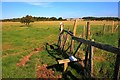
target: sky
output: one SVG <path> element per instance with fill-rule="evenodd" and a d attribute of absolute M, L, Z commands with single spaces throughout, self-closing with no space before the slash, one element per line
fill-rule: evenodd
<path fill-rule="evenodd" d="M 40 17 L 55 17 L 59 18 L 57 17 L 70 18 L 80 18 L 88 16 L 101 17 L 117 17 L 118 15 L 118 2 L 2 2 L 2 19 L 3 19 L 20 18 L 24 16 L 29 15 Z"/>

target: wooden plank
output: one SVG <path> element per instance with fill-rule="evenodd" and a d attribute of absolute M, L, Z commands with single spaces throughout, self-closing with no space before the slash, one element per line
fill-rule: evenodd
<path fill-rule="evenodd" d="M 82 44 L 81 41 L 77 48 L 73 54 L 74 57 L 76 53 Z"/>
<path fill-rule="evenodd" d="M 72 39 L 77 40 L 75 41 L 81 42 L 85 44 L 87 44 L 98 48 L 106 51 L 114 53 L 120 55 L 120 49 L 107 44 L 103 44 L 92 41 L 87 40 L 73 36 L 72 35 Z"/>
<path fill-rule="evenodd" d="M 120 55 L 120 49 L 107 44 L 104 44 L 92 41 L 86 40 L 82 38 L 80 38 L 73 36 L 73 34 L 72 33 L 65 30 L 64 31 L 66 32 L 73 37 L 71 38 L 79 42 L 81 42 L 85 44 L 90 44 L 90 45 L 100 49 L 102 49 L 106 51 L 114 53 Z"/>
<path fill-rule="evenodd" d="M 68 62 L 65 62 L 64 65 L 64 72 L 65 72 L 68 66 Z"/>
<path fill-rule="evenodd" d="M 66 59 L 62 60 L 58 60 L 58 63 L 61 64 L 68 62 L 70 62 L 70 60 L 69 59 Z"/>

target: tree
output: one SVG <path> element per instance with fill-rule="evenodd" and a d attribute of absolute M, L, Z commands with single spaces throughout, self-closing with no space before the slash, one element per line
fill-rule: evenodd
<path fill-rule="evenodd" d="M 23 24 L 28 25 L 32 22 L 34 22 L 33 17 L 28 15 L 26 15 L 26 16 L 21 18 L 21 23 L 25 23 Z"/>
<path fill-rule="evenodd" d="M 54 21 L 58 19 L 55 17 L 52 17 L 49 19 Z"/>
<path fill-rule="evenodd" d="M 58 20 L 63 20 L 62 17 L 59 17 Z"/>

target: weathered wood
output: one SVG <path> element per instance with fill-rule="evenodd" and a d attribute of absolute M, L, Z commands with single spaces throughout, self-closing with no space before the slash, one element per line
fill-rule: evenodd
<path fill-rule="evenodd" d="M 65 45 L 67 41 L 68 35 L 67 33 L 66 36 L 65 35 L 64 40 L 62 50 L 64 50 Z"/>
<path fill-rule="evenodd" d="M 85 57 L 85 67 L 87 67 L 88 59 L 88 45 L 86 45 Z"/>
<path fill-rule="evenodd" d="M 75 55 L 79 49 L 82 44 L 81 41 L 77 48 L 73 54 L 74 57 Z"/>
<path fill-rule="evenodd" d="M 66 59 L 62 60 L 58 60 L 58 63 L 61 64 L 68 62 L 70 62 L 70 60 L 69 59 Z"/>
<path fill-rule="evenodd" d="M 69 32 L 71 31 L 64 30 L 64 32 L 68 33 L 70 36 L 74 36 L 73 33 Z"/>
<path fill-rule="evenodd" d="M 81 42 L 85 44 L 87 44 L 93 46 L 97 48 L 102 49 L 106 51 L 114 53 L 120 55 L 120 49 L 110 45 L 106 44 L 104 44 L 100 43 L 87 40 L 83 39 L 84 38 L 80 38 L 73 36 L 73 34 L 71 32 L 64 30 L 66 32 L 73 37 L 71 38 L 79 42 Z"/>
<path fill-rule="evenodd" d="M 83 38 L 85 38 L 85 36 L 86 30 L 85 32 L 86 28 L 85 30 L 86 26 L 84 26 L 83 29 Z"/>
<path fill-rule="evenodd" d="M 64 26 L 62 22 L 60 24 L 60 29 L 59 27 L 60 32 L 58 36 L 58 46 L 61 47 L 62 45 L 63 31 L 64 33 L 63 28 Z"/>
<path fill-rule="evenodd" d="M 76 34 L 77 22 L 77 18 L 74 23 L 73 33 L 74 37 Z"/>
<path fill-rule="evenodd" d="M 68 66 L 68 62 L 64 63 L 64 73 L 66 71 Z"/>
<path fill-rule="evenodd" d="M 60 64 L 64 64 L 64 72 L 65 72 L 68 66 L 68 62 L 70 62 L 70 60 L 69 59 L 66 59 L 62 60 L 58 60 L 59 65 Z"/>
<path fill-rule="evenodd" d="M 85 67 L 87 67 L 88 59 L 88 44 L 85 44 L 86 49 L 85 54 Z M 90 24 L 91 23 L 87 22 L 87 28 L 86 35 L 86 39 L 90 39 Z"/>
<path fill-rule="evenodd" d="M 77 18 L 74 23 L 73 32 L 74 37 L 76 34 L 77 21 Z M 72 53 L 74 49 L 74 40 L 71 39 L 71 47 L 70 52 Z"/>
<path fill-rule="evenodd" d="M 112 23 L 112 34 L 114 31 L 114 20 Z"/>
<path fill-rule="evenodd" d="M 74 36 L 72 38 L 77 41 L 79 42 L 83 42 L 82 43 L 90 45 L 96 47 L 100 49 L 114 53 L 120 55 L 120 49 L 112 46 L 111 45 L 103 44 L 91 41 L 80 38 L 78 38 Z"/>
<path fill-rule="evenodd" d="M 86 39 L 90 39 L 90 24 L 91 23 L 87 22 L 87 28 L 86 35 Z"/>
<path fill-rule="evenodd" d="M 116 32 L 118 28 L 118 24 L 115 29 Z"/>
<path fill-rule="evenodd" d="M 64 26 L 63 22 L 60 22 L 60 32 L 61 34 L 64 28 Z"/>
<path fill-rule="evenodd" d="M 90 67 L 89 65 L 90 70 L 89 68 L 90 72 L 92 78 L 93 76 L 93 46 L 90 46 L 89 44 L 89 49 L 90 47 L 89 52 L 89 63 Z M 92 41 L 94 41 L 93 38 Z"/>

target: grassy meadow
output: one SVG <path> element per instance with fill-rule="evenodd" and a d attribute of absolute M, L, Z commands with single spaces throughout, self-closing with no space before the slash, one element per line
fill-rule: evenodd
<path fill-rule="evenodd" d="M 2 50 L 3 48 L 2 57 L 2 77 L 5 78 L 36 78 L 36 69 L 38 65 L 46 64 L 48 65 L 57 64 L 56 60 L 48 54 L 48 53 L 45 49 L 45 44 L 47 43 L 52 44 L 56 44 L 58 39 L 59 27 L 59 23 L 62 21 L 39 21 L 41 22 L 36 22 L 32 23 L 28 26 L 24 26 L 19 22 L 3 22 L 2 25 Z M 97 42 L 108 44 L 109 44 L 116 47 L 118 46 L 118 34 L 116 30 L 114 33 L 111 33 L 111 31 L 112 21 L 90 21 L 91 27 L 91 38 L 95 40 Z M 94 74 L 98 77 L 112 77 L 113 73 L 114 64 L 115 58 L 116 56 L 113 54 L 99 49 L 95 48 L 94 55 Z M 38 48 L 39 47 L 43 47 L 43 50 L 39 52 L 32 55 L 30 59 L 25 66 L 21 67 L 17 67 L 16 65 L 22 57 L 26 56 L 27 55 L 36 48 Z M 79 21 L 77 25 L 77 31 L 76 36 L 80 37 L 82 36 L 83 28 L 86 24 L 86 21 Z M 74 21 L 63 21 L 64 25 L 65 30 L 66 29 L 70 28 L 71 31 L 73 31 L 73 29 Z M 103 24 L 107 24 L 105 26 L 106 30 L 105 34 L 102 34 L 103 28 Z M 79 75 L 73 70 L 72 69 L 72 73 L 77 76 Z M 56 71 L 56 75 L 61 73 Z M 117 22 L 116 21 L 115 24 L 115 28 L 117 24 Z M 71 69 L 70 66 L 69 69 Z M 109 32 L 108 30 L 109 28 Z"/>

